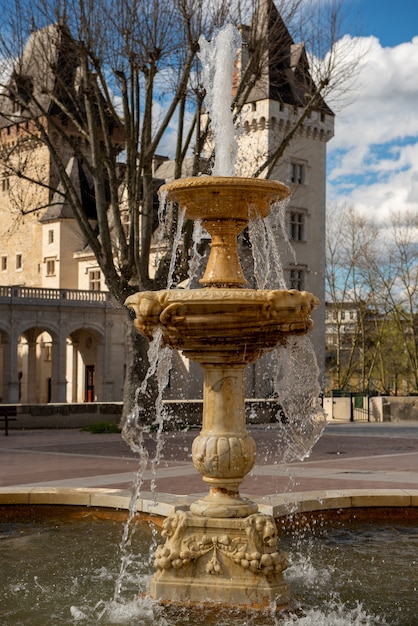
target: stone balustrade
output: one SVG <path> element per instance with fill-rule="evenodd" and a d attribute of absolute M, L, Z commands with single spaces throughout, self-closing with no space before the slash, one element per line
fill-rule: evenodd
<path fill-rule="evenodd" d="M 112 298 L 110 293 L 105 291 L 100 291 L 69 289 L 62 289 L 42 288 L 23 286 L 0 286 L 0 304 L 26 305 L 31 301 L 36 301 L 37 304 L 42 305 L 58 304 L 63 307 L 67 303 L 74 307 L 78 305 L 85 306 L 90 304 L 96 306 L 116 306 Z"/>

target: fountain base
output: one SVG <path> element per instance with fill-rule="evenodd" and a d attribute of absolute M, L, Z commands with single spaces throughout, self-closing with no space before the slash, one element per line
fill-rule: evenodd
<path fill-rule="evenodd" d="M 151 580 L 150 596 L 163 602 L 183 603 L 218 603 L 239 606 L 250 609 L 264 609 L 274 603 L 280 609 L 290 602 L 290 590 L 283 577 L 283 571 L 287 566 L 286 554 L 277 551 L 277 530 L 273 517 L 256 512 L 244 518 L 230 519 L 205 518 L 185 511 L 177 511 L 165 520 L 162 533 L 166 540 L 165 544 L 157 548 L 155 560 L 156 572 Z"/>

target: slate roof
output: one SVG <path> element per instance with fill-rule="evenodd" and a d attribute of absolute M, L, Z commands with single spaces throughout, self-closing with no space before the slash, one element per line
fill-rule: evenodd
<path fill-rule="evenodd" d="M 295 44 L 275 5 L 273 0 L 260 0 L 258 9 L 255 14 L 249 30 L 250 47 L 261 42 L 264 52 L 262 59 L 262 75 L 256 83 L 248 100 L 250 102 L 262 99 L 269 99 L 295 106 L 306 106 L 305 95 L 313 90 L 314 83 L 310 73 L 304 43 Z M 321 97 L 315 108 L 333 116 L 333 113 Z"/>
<path fill-rule="evenodd" d="M 54 96 L 60 99 L 65 99 L 71 107 L 71 97 L 76 95 L 77 87 L 77 67 L 76 44 L 70 35 L 67 28 L 58 24 L 53 24 L 32 33 L 19 60 L 15 64 L 12 74 L 9 81 L 0 94 L 0 128 L 29 119 L 37 117 L 45 113 L 51 114 L 58 113 L 54 100 Z"/>

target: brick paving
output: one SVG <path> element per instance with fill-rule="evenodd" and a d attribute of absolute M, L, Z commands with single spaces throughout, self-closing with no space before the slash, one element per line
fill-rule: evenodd
<path fill-rule="evenodd" d="M 250 426 L 249 429 L 257 444 L 257 461 L 253 470 L 245 479 L 241 488 L 241 493 L 262 496 L 279 493 L 318 490 L 371 489 L 418 489 L 418 422 L 405 422 L 400 424 L 384 423 L 347 424 L 330 423 L 306 460 L 282 465 L 277 462 L 281 430 L 280 424 Z M 0 488 L 33 488 L 42 487 L 65 488 L 129 488 L 139 467 L 138 459 L 119 434 L 93 434 L 76 430 L 12 430 L 8 437 L 0 436 Z M 191 444 L 199 430 L 164 433 L 163 455 L 155 478 L 150 462 L 144 475 L 143 490 L 150 490 L 151 481 L 155 479 L 158 493 L 177 494 L 204 494 L 207 489 L 191 462 Z M 155 438 L 149 437 L 145 442 L 151 460 L 155 452 Z"/>

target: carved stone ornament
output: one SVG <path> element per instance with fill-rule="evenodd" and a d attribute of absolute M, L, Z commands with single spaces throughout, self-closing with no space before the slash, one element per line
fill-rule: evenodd
<path fill-rule="evenodd" d="M 231 532 L 223 534 L 213 534 L 195 532 L 188 534 L 190 516 L 185 511 L 178 511 L 164 520 L 162 534 L 166 540 L 165 544 L 158 547 L 156 551 L 154 564 L 157 571 L 187 567 L 204 556 L 209 555 L 204 568 L 207 574 L 216 575 L 225 574 L 225 569 L 222 563 L 221 554 L 235 564 L 257 575 L 269 575 L 282 572 L 287 566 L 287 556 L 277 550 L 278 535 L 274 519 L 270 516 L 258 513 L 251 515 L 244 519 L 242 524 L 245 534 L 236 536 Z"/>

